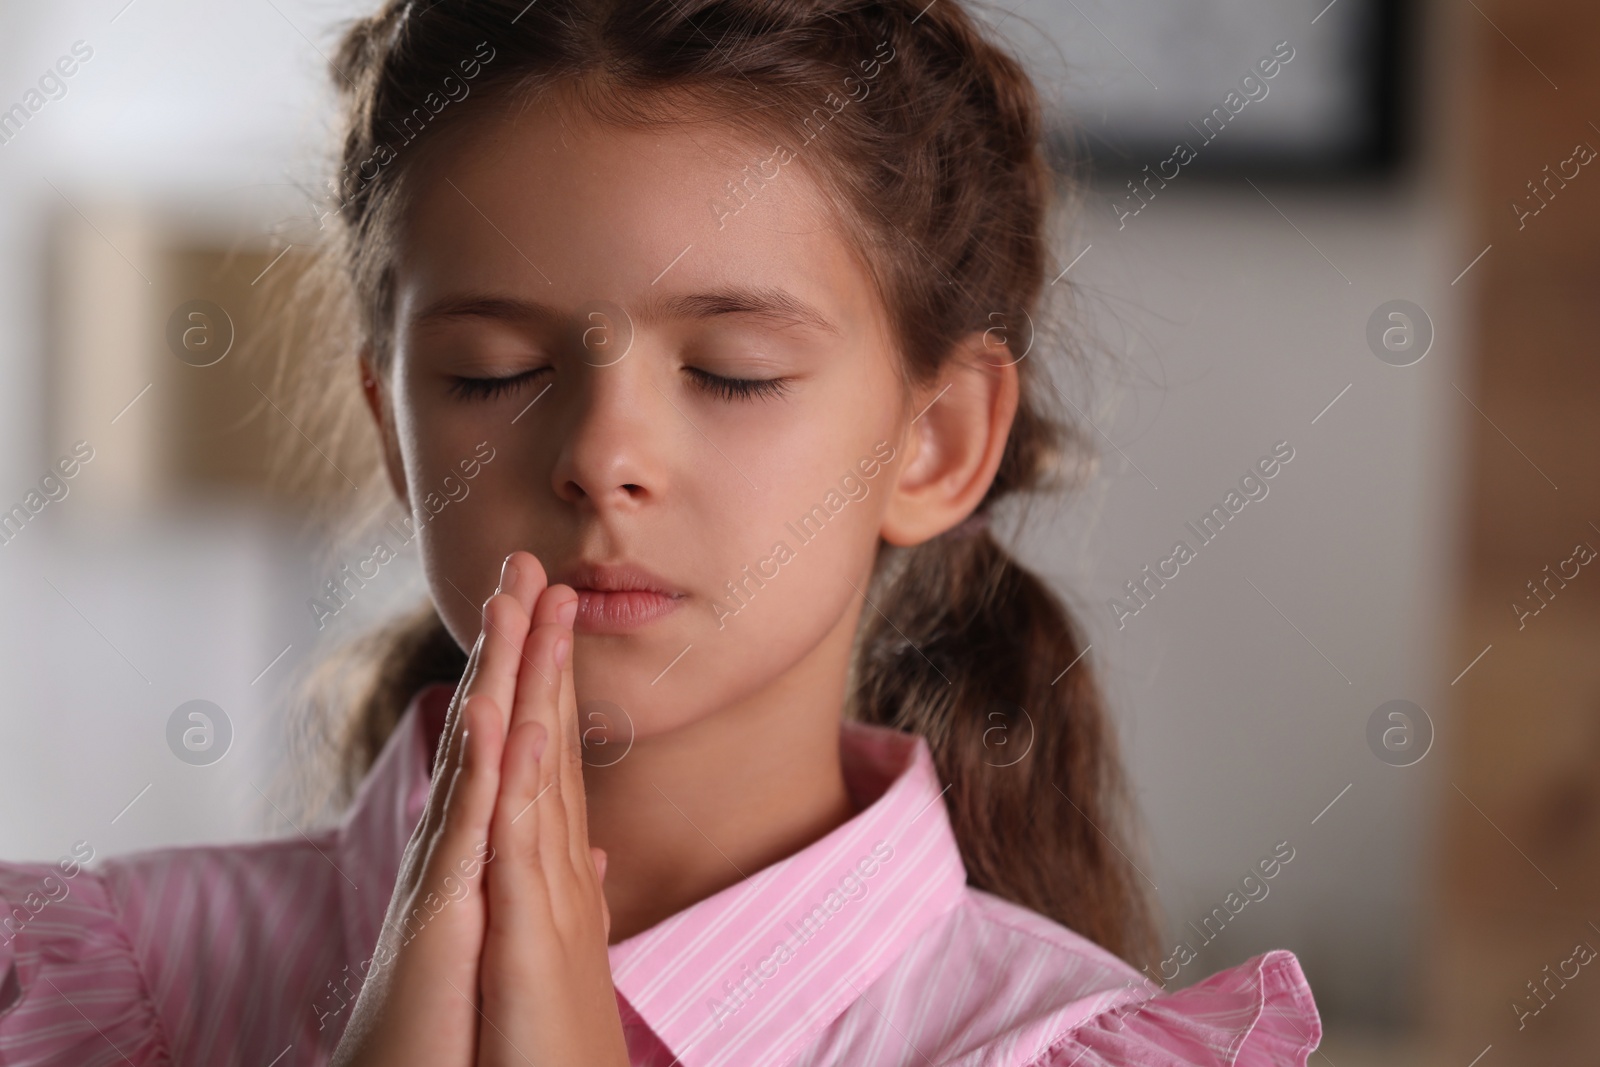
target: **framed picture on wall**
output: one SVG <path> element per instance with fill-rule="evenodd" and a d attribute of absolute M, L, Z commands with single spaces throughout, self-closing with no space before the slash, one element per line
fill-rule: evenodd
<path fill-rule="evenodd" d="M 1134 173 L 1233 175 L 1243 173 L 1314 179 L 1388 174 L 1400 166 L 1407 79 L 1405 49 L 1412 12 L 1405 0 L 1077 0 L 1026 0 L 1008 11 L 991 13 L 995 23 L 1027 59 L 1051 105 L 1051 139 L 1059 158 L 1087 159 L 1093 172 L 1118 178 Z"/>

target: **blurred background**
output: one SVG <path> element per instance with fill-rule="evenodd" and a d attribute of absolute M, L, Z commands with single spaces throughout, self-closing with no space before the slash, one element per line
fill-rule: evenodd
<path fill-rule="evenodd" d="M 1317 1061 L 1340 1065 L 1589 1063 L 1600 1042 L 1600 976 L 1554 977 L 1582 946 L 1600 946 L 1600 580 L 1587 564 L 1600 546 L 1596 333 L 1600 317 L 1600 69 L 1600 8 L 1574 0 L 1007 0 L 988 17 L 1028 60 L 1052 105 L 1054 143 L 1086 150 L 1092 165 L 1057 254 L 1081 300 L 1074 329 L 1096 354 L 1094 387 L 1067 398 L 1100 457 L 1087 486 L 1021 535 L 1020 551 L 1079 606 L 1119 718 L 1148 833 L 1146 874 L 1164 909 L 1178 987 L 1274 946 L 1300 955 L 1328 1027 Z M 336 642 L 425 593 L 411 548 L 330 619 L 311 609 L 344 559 L 305 529 L 305 504 L 268 484 L 268 444 L 282 434 L 332 449 L 302 432 L 251 345 L 292 328 L 258 301 L 316 241 L 332 110 L 323 57 L 354 0 L 125 0 L 48 4 L 0 3 L 0 557 L 0 856 L 53 861 L 84 840 L 101 856 L 159 845 L 294 834 L 307 828 L 285 785 L 286 702 L 296 676 Z M 1221 924 L 1209 918 L 1258 860 L 1292 853 L 1263 897 Z M 1264 497 L 1228 496 L 1265 456 L 1281 460 Z M 184 746 L 189 701 L 208 701 L 212 736 Z M 1196 554 L 1163 582 L 1159 569 L 1182 539 Z M 1219 505 L 1229 521 L 1211 538 L 1196 532 Z"/>

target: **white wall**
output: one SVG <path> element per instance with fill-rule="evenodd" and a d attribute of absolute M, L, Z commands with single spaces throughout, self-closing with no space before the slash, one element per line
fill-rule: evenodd
<path fill-rule="evenodd" d="M 51 860 L 82 838 L 104 854 L 168 843 L 294 832 L 279 813 L 280 689 L 316 644 L 305 602 L 313 587 L 312 564 L 271 518 L 216 501 L 200 511 L 128 510 L 119 467 L 159 408 L 146 399 L 117 420 L 75 411 L 60 433 L 92 442 L 96 458 L 10 543 L 0 545 L 0 674 L 8 683 L 0 734 L 0 856 Z M 327 140 L 323 58 L 298 28 L 324 48 L 337 9 L 316 2 L 218 5 L 194 0 L 118 0 L 90 5 L 4 5 L 0 13 L 0 108 L 9 107 L 80 40 L 94 53 L 0 151 L 0 441 L 0 502 L 17 503 L 59 457 L 45 445 L 46 237 L 52 216 L 71 219 L 76 239 L 111 242 L 134 283 L 151 268 L 119 224 L 129 205 L 153 205 L 182 224 L 261 240 L 270 226 L 309 209 L 301 193 Z M 166 719 L 179 704 L 198 697 L 223 706 L 236 729 L 232 749 L 221 763 L 196 768 L 177 761 L 166 746 Z"/>
<path fill-rule="evenodd" d="M 1409 769 L 1382 764 L 1366 746 L 1366 719 L 1380 704 L 1399 697 L 1422 705 L 1448 745 L 1442 700 L 1461 665 L 1441 661 L 1452 561 L 1456 435 L 1463 404 L 1454 389 L 1463 342 L 1451 280 L 1469 258 L 1441 206 L 1413 194 L 1349 195 L 1266 189 L 1304 238 L 1251 188 L 1173 187 L 1119 232 L 1112 215 L 1092 212 L 1071 251 L 1093 245 L 1071 274 L 1087 287 L 1100 334 L 1123 345 L 1122 383 L 1086 412 L 1117 447 L 1100 438 L 1103 476 L 1052 527 L 1028 538 L 1028 556 L 1073 593 L 1093 634 L 1093 656 L 1120 711 L 1155 855 L 1151 870 L 1175 935 L 1200 946 L 1192 930 L 1276 843 L 1287 840 L 1296 852 L 1262 901 L 1247 905 L 1203 958 L 1182 970 L 1179 983 L 1280 943 L 1300 952 L 1325 1007 L 1391 1019 L 1409 1008 L 1439 750 Z M 1368 316 L 1379 303 L 1408 298 L 1428 310 L 1437 332 L 1432 350 L 1419 364 L 1399 369 L 1375 359 L 1364 338 Z M 1188 529 L 1281 440 L 1295 455 L 1213 541 L 1203 545 Z M 1109 603 L 1182 539 L 1198 552 L 1135 616 L 1118 618 Z"/>

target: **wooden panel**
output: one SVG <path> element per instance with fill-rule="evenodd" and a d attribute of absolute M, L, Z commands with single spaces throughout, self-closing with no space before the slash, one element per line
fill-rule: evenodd
<path fill-rule="evenodd" d="M 1478 0 L 1464 25 L 1472 42 L 1470 182 L 1475 249 L 1493 246 L 1468 279 L 1476 347 L 1474 372 L 1459 385 L 1483 411 L 1467 414 L 1465 570 L 1454 648 L 1460 664 L 1491 648 L 1453 688 L 1452 720 L 1440 735 L 1451 766 L 1440 807 L 1439 907 L 1433 917 L 1429 1013 L 1438 1063 L 1539 1066 L 1591 1062 L 1600 1043 L 1600 961 L 1567 964 L 1579 942 L 1600 950 L 1600 829 L 1600 559 L 1578 569 L 1577 577 L 1545 586 L 1548 603 L 1521 621 L 1512 604 L 1528 597 L 1527 581 L 1542 582 L 1581 541 L 1600 549 L 1600 479 L 1595 478 L 1600 439 L 1600 158 L 1566 164 L 1566 179 L 1551 179 L 1538 213 L 1527 183 L 1542 182 L 1582 145 L 1600 150 L 1600 63 L 1600 7 L 1580 0 Z"/>

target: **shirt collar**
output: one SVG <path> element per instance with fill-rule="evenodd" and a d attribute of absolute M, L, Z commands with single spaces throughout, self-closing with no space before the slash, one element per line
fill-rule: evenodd
<path fill-rule="evenodd" d="M 717 1067 L 750 1062 L 786 1063 L 862 994 L 932 923 L 957 905 L 965 890 L 966 876 L 926 739 L 885 727 L 847 721 L 840 727 L 843 773 L 858 813 L 809 846 L 608 949 L 614 985 L 628 1004 L 685 1067 Z M 449 701 L 451 686 L 431 686 L 414 697 L 358 793 L 340 828 L 340 851 L 357 886 L 345 883 L 347 936 L 354 960 L 371 955 L 405 847 L 426 803 L 431 767 L 422 701 Z"/>

